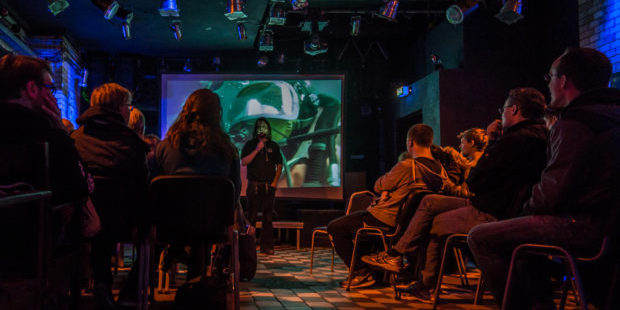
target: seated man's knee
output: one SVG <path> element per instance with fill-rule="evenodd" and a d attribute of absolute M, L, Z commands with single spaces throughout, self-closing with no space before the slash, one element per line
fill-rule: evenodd
<path fill-rule="evenodd" d="M 470 249 L 475 250 L 473 249 L 478 248 L 479 244 L 485 240 L 486 238 L 487 233 L 488 229 L 487 226 L 489 226 L 488 223 L 484 223 L 486 224 L 480 224 L 475 226 L 469 231 L 468 235 L 467 242 L 470 248 Z"/>

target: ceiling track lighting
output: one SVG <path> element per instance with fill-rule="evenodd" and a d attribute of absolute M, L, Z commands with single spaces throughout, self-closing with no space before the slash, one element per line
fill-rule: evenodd
<path fill-rule="evenodd" d="M 464 20 L 464 18 L 470 14 L 477 9 L 478 9 L 480 0 L 464 0 L 459 3 L 452 5 L 447 8 L 445 13 L 447 21 L 452 24 L 461 24 Z"/>
<path fill-rule="evenodd" d="M 48 0 L 48 8 L 51 13 L 55 16 L 63 11 L 67 8 L 69 7 L 69 2 L 65 0 Z"/>
<path fill-rule="evenodd" d="M 180 16 L 178 7 L 176 1 L 177 0 L 161 0 L 161 5 L 158 11 L 159 11 L 160 15 L 166 17 L 178 17 Z"/>
<path fill-rule="evenodd" d="M 350 21 L 351 25 L 351 29 L 350 34 L 352 36 L 359 36 L 360 29 L 361 23 L 361 16 L 357 15 L 358 16 L 352 16 Z"/>
<path fill-rule="evenodd" d="M 104 12 L 104 18 L 109 20 L 113 18 L 116 14 L 120 6 L 118 2 L 117 1 L 109 0 L 91 0 L 92 3 L 103 12 Z"/>
<path fill-rule="evenodd" d="M 131 28 L 131 23 L 133 19 L 133 12 L 125 9 L 121 7 L 122 8 L 119 8 L 117 12 L 116 17 L 120 19 L 122 23 L 122 31 L 123 37 L 125 40 L 129 40 L 132 38 L 131 31 L 130 26 Z"/>
<path fill-rule="evenodd" d="M 399 1 L 397 0 L 389 0 L 379 13 L 375 14 L 379 17 L 384 18 L 392 22 L 396 22 L 396 18 L 398 11 Z"/>
<path fill-rule="evenodd" d="M 174 36 L 177 41 L 179 41 L 182 39 L 181 22 L 180 20 L 173 20 L 171 23 L 171 28 L 174 33 Z"/>
<path fill-rule="evenodd" d="M 229 20 L 234 21 L 240 19 L 247 18 L 247 14 L 243 13 L 244 1 L 242 0 L 227 0 L 227 2 L 226 13 L 224 14 Z"/>
<path fill-rule="evenodd" d="M 309 4 L 310 3 L 306 0 L 291 0 L 291 3 L 293 10 L 300 10 L 306 8 Z"/>
<path fill-rule="evenodd" d="M 269 14 L 268 25 L 284 25 L 286 22 L 286 11 L 284 7 L 284 4 L 280 2 L 272 2 L 272 3 Z"/>
<path fill-rule="evenodd" d="M 524 17 L 521 13 L 522 9 L 522 0 L 504 0 L 504 3 L 498 14 L 494 15 L 497 19 L 509 25 L 517 22 Z"/>
<path fill-rule="evenodd" d="M 247 39 L 247 35 L 246 31 L 245 26 L 243 23 L 239 23 L 238 25 L 237 23 L 237 28 L 238 40 L 245 40 Z"/>

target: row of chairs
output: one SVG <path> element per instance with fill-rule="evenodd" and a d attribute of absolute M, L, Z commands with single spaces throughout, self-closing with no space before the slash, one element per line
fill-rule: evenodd
<path fill-rule="evenodd" d="M 567 280 L 563 288 L 563 293 L 560 300 L 560 310 L 565 308 L 569 287 L 575 293 L 575 301 L 579 304 L 581 309 L 587 309 L 587 301 L 577 266 L 581 264 L 598 262 L 611 255 L 615 261 L 614 278 L 610 291 L 606 309 L 614 309 L 618 307 L 618 298 L 614 297 L 620 293 L 620 263 L 617 254 L 611 253 L 610 246 L 611 239 L 609 236 L 604 239 L 599 252 L 595 256 L 587 258 L 578 258 L 569 253 L 566 249 L 553 245 L 531 244 L 524 244 L 519 246 L 514 250 L 511 262 L 509 275 L 504 295 L 502 309 L 507 309 L 507 301 L 511 296 L 511 283 L 514 276 L 514 267 L 517 259 L 526 255 L 544 256 L 557 262 L 561 262 L 567 265 Z M 380 238 L 386 251 L 406 227 L 422 198 L 431 192 L 423 192 L 409 195 L 401 207 L 397 216 L 397 226 L 388 231 L 384 228 L 365 226 L 356 232 L 353 255 L 349 270 L 349 279 L 351 279 L 354 271 L 357 245 L 363 236 L 374 236 Z M 468 252 L 467 234 L 455 234 L 448 237 L 444 246 L 438 278 L 433 298 L 433 309 L 436 309 L 439 303 L 443 279 L 448 265 L 447 260 L 451 252 L 455 256 L 459 279 L 462 287 L 471 288 L 467 274 L 467 266 L 464 252 Z M 365 210 L 376 197 L 371 191 L 360 191 L 352 194 L 349 199 L 345 215 L 361 210 Z M 315 246 L 315 238 L 322 235 L 327 237 L 331 240 L 326 226 L 314 228 L 312 234 L 310 268 L 310 273 L 312 274 Z M 478 305 L 482 299 L 485 289 L 485 282 L 482 273 L 475 288 L 470 292 L 474 295 L 473 304 Z M 332 242 L 332 252 L 331 270 L 334 271 L 334 250 Z M 400 290 L 395 287 L 395 298 L 400 299 Z M 351 289 L 348 283 L 347 290 Z"/>

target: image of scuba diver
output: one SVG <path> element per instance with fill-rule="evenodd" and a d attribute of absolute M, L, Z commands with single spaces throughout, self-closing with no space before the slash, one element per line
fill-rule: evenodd
<path fill-rule="evenodd" d="M 280 146 L 284 162 L 283 177 L 277 187 L 310 187 L 341 186 L 340 169 L 340 116 L 341 112 L 340 101 L 332 96 L 318 93 L 311 88 L 312 81 L 253 81 L 241 88 L 230 105 L 224 108 L 225 129 L 227 128 L 232 141 L 240 149 L 252 136 L 252 131 L 256 119 L 262 117 L 268 120 L 272 129 L 272 140 Z"/>

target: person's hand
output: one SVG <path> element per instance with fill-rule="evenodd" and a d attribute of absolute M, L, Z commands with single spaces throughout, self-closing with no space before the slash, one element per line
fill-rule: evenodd
<path fill-rule="evenodd" d="M 501 120 L 497 119 L 493 121 L 493 122 L 489 124 L 486 130 L 487 135 L 488 135 L 490 140 L 494 140 L 500 137 L 502 133 L 502 129 Z"/>
<path fill-rule="evenodd" d="M 259 151 L 263 149 L 265 145 L 265 143 L 267 140 L 267 138 L 259 138 L 256 148 L 257 151 Z"/>
<path fill-rule="evenodd" d="M 61 128 L 65 128 L 62 124 L 62 116 L 61 111 L 58 107 L 57 103 L 55 99 L 52 95 L 47 95 L 45 96 L 44 97 L 44 103 L 40 106 L 41 110 L 55 121 Z"/>
<path fill-rule="evenodd" d="M 379 198 L 383 201 L 387 200 L 389 197 L 389 193 L 388 191 L 384 191 L 382 192 L 381 193 L 381 198 Z"/>

